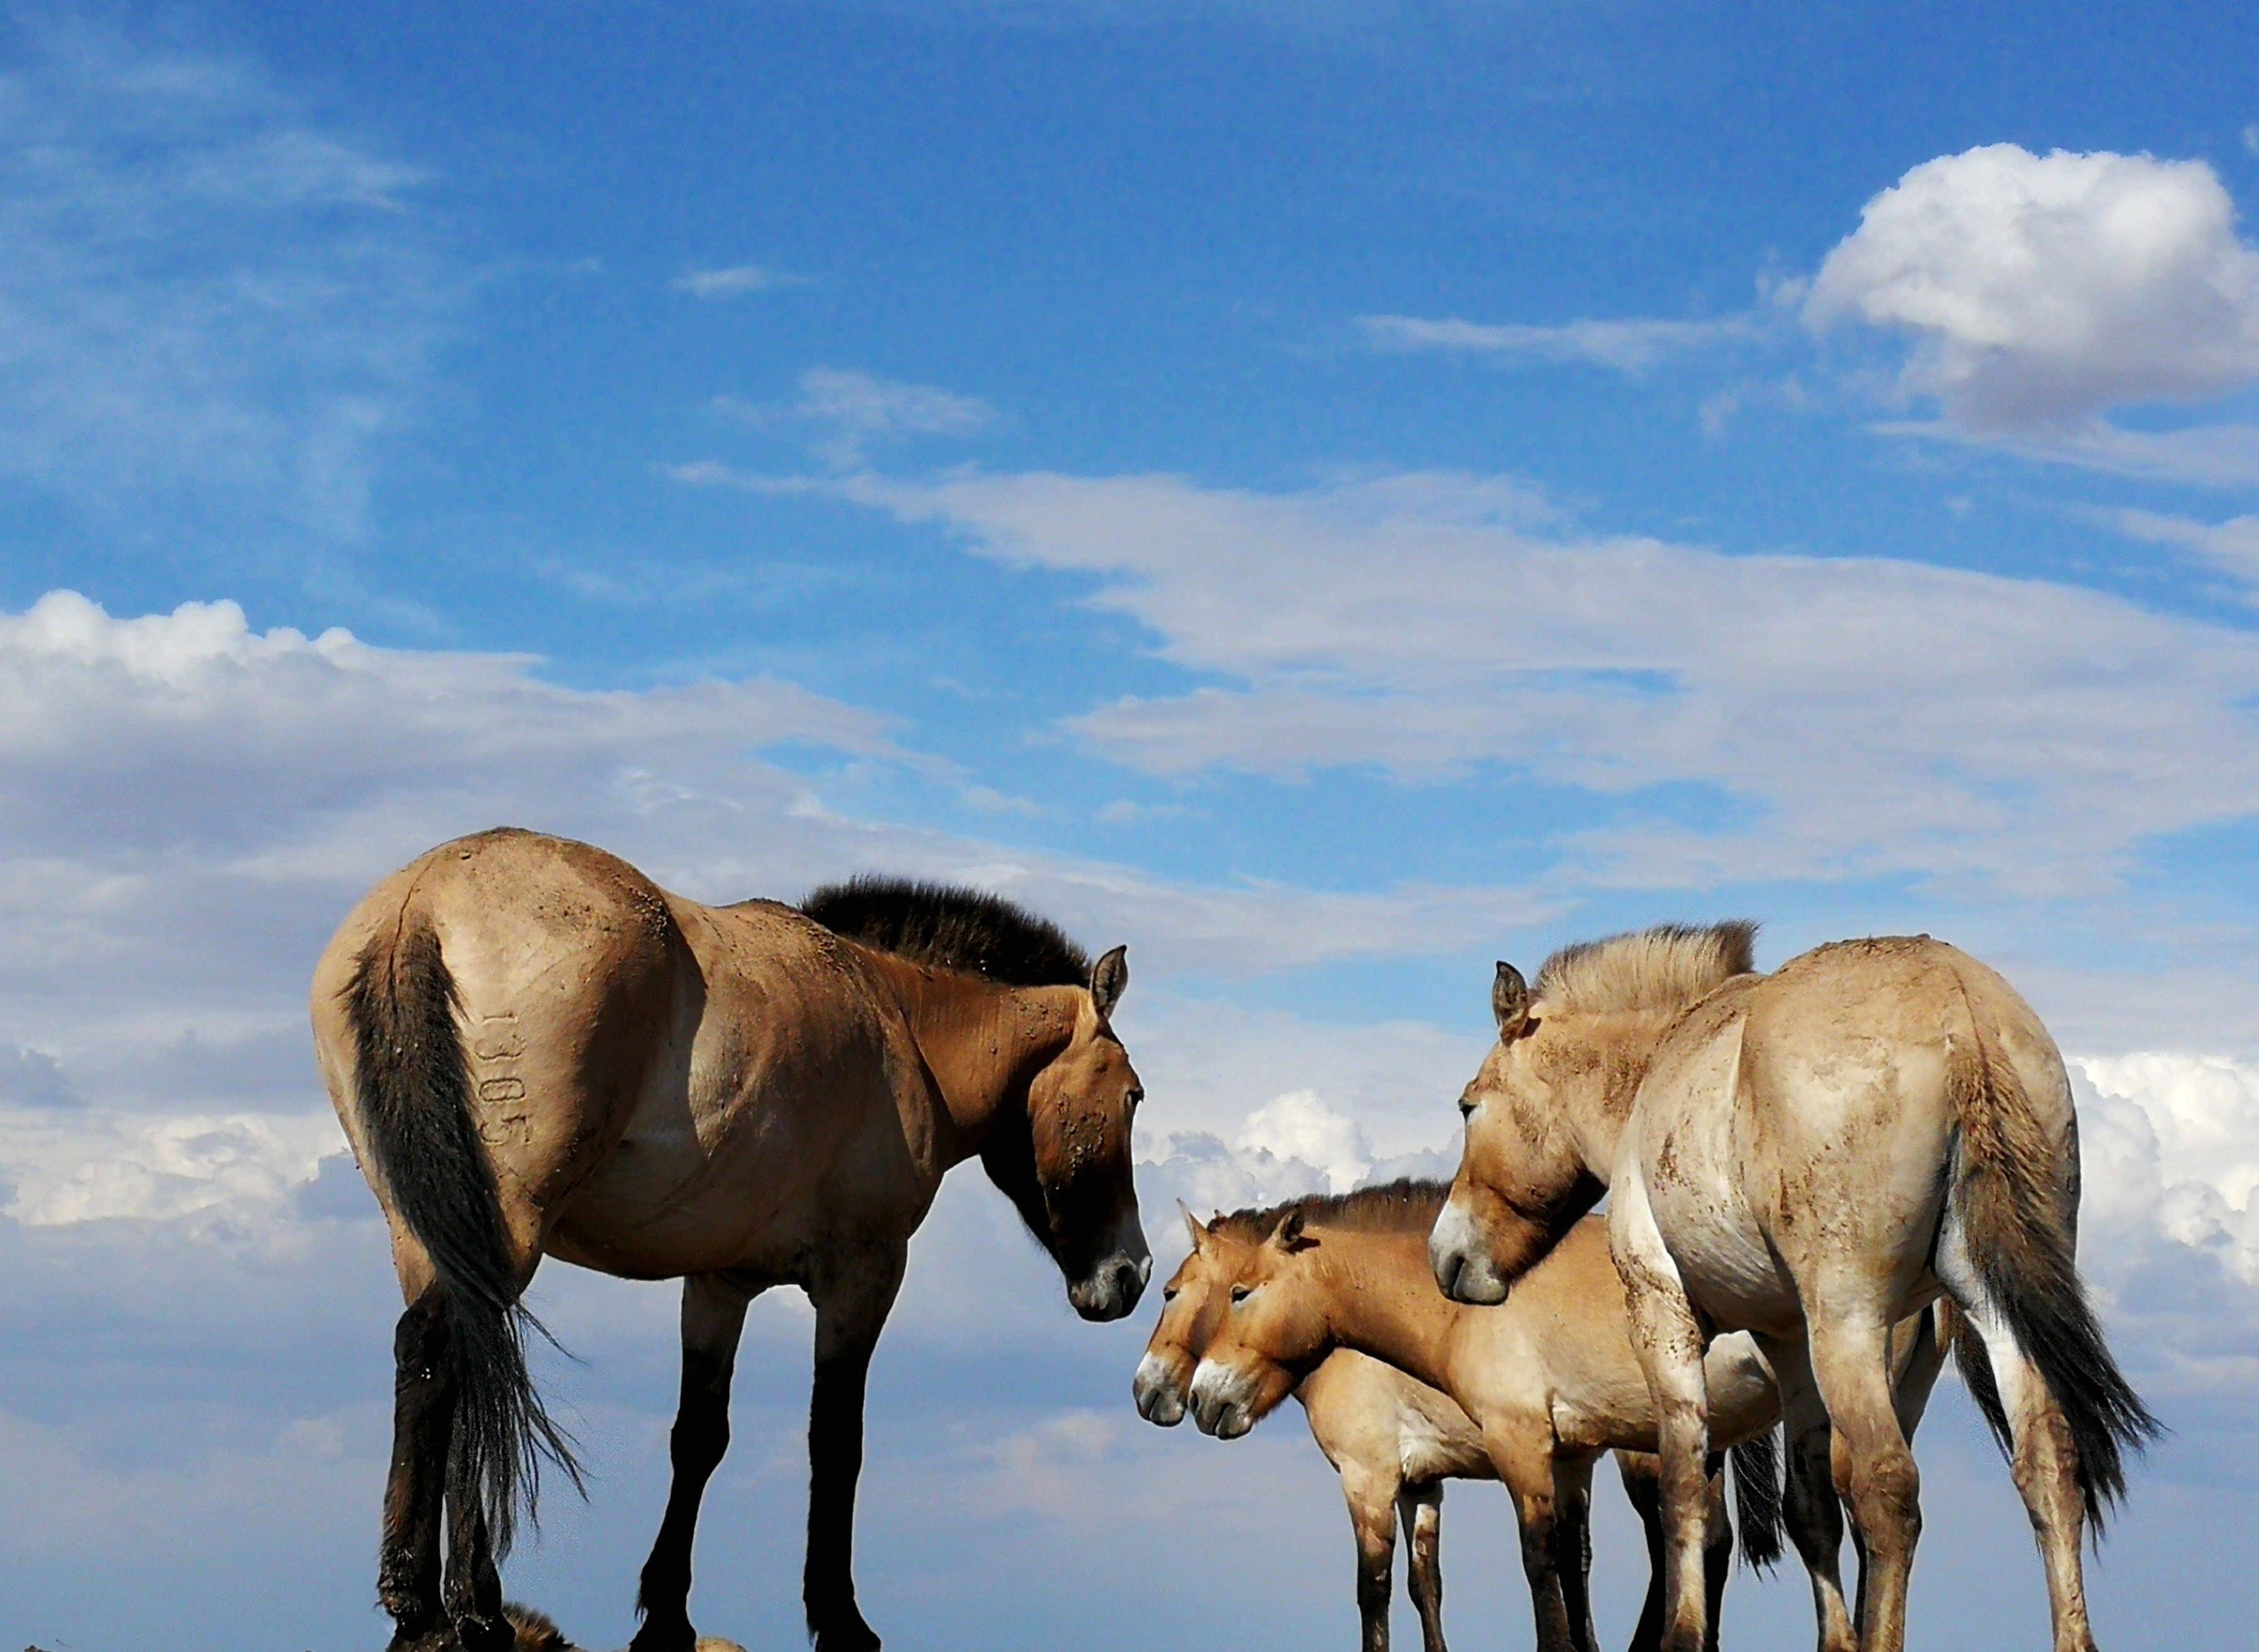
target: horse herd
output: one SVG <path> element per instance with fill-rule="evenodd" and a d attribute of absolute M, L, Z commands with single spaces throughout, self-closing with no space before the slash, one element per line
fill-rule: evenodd
<path fill-rule="evenodd" d="M 2073 1264 L 2078 1180 L 2076 1122 L 2061 1057 L 2029 1007 L 1983 964 L 1928 937 L 1837 943 L 1758 975 L 1747 924 L 1649 930 L 1557 953 L 1531 982 L 1501 963 L 1492 993 L 1500 1036 L 1461 1099 L 1466 1150 L 1451 1185 L 1407 1182 L 1198 1221 L 1132 1386 L 1143 1416 L 1237 1438 L 1293 1392 L 1340 1478 L 1356 1532 L 1365 1647 L 1382 1648 L 1398 1522 L 1429 1652 L 1441 1652 L 1440 1481 L 1496 1478 L 1512 1495 L 1542 1652 L 1591 1652 L 1589 1482 L 1610 1449 L 1646 1527 L 1653 1574 L 1635 1647 L 1712 1648 L 1730 1553 L 1726 1454 L 1749 1557 L 1777 1556 L 1784 1528 L 1811 1577 L 1821 1651 L 1897 1652 L 1920 1515 L 1910 1437 L 1949 1348 L 2008 1459 L 2045 1563 L 2056 1652 L 2092 1648 L 2081 1574 L 2081 1533 L 2123 1489 L 2123 1457 L 2157 1428 L 2107 1350 Z M 878 1646 L 858 1607 L 850 1560 L 866 1371 L 918 1228 L 946 1170 L 975 1157 L 1060 1269 L 1073 1308 L 1094 1321 L 1128 1315 L 1151 1276 L 1130 1150 L 1141 1083 L 1110 1022 L 1129 979 L 1122 948 L 1093 961 L 1055 927 L 990 894 L 864 878 L 787 904 L 691 902 L 587 844 L 504 830 L 441 845 L 381 884 L 347 916 L 316 969 L 311 1014 L 324 1080 L 388 1222 L 405 1307 L 396 1329 L 396 1429 L 383 1506 L 377 1591 L 401 1652 L 502 1652 L 520 1641 L 496 1567 L 545 1463 L 579 1485 L 580 1470 L 529 1378 L 523 1292 L 545 1254 L 628 1278 L 683 1278 L 682 1378 L 666 1508 L 640 1581 L 635 1652 L 689 1652 L 692 1541 L 702 1490 L 727 1447 L 730 1379 L 748 1304 L 772 1285 L 799 1285 L 816 1311 L 803 1608 L 820 1652 Z M 1847 1513 L 1859 1572 L 1847 1598 L 1838 1561 Z"/>

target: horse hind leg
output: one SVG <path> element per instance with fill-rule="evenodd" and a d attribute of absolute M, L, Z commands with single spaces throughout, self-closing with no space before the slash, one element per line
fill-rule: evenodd
<path fill-rule="evenodd" d="M 1921 1528 L 1919 1473 L 1899 1423 L 1891 1378 L 1888 1320 L 1880 1314 L 1851 1313 L 1815 1320 L 1808 1328 L 1813 1374 L 1845 1457 L 1837 1485 L 1849 1504 L 1863 1545 L 1857 1627 L 1861 1652 L 1898 1652 L 1903 1647 L 1908 1580 Z"/>
<path fill-rule="evenodd" d="M 445 1608 L 462 1652 L 512 1652 L 517 1641 L 517 1627 L 505 1613 L 501 1581 L 480 1488 L 463 1476 L 451 1473 L 447 1493 L 448 1558 L 445 1589 Z"/>
<path fill-rule="evenodd" d="M 2001 1318 L 1980 1300 L 1962 1309 L 1968 1323 L 1956 1350 L 1963 1374 L 1995 1432 L 2006 1428 L 2012 1476 L 2030 1519 L 2047 1576 L 2055 1652 L 2092 1652 L 2095 1647 L 2084 1589 L 2081 1549 L 2084 1507 L 2071 1428 L 2037 1367 L 2024 1355 Z"/>
<path fill-rule="evenodd" d="M 1440 1560 L 1440 1522 L 1443 1488 L 1440 1478 L 1407 1487 L 1398 1494 L 1397 1506 L 1408 1549 L 1407 1585 L 1421 1622 L 1424 1652 L 1446 1652 L 1442 1615 L 1443 1585 Z"/>
<path fill-rule="evenodd" d="M 669 1442 L 673 1477 L 668 1500 L 654 1545 L 641 1573 L 638 1605 L 643 1619 L 630 1652 L 690 1652 L 698 1640 L 686 1610 L 691 1584 L 694 1535 L 702 1492 L 730 1443 L 729 1396 L 736 1355 L 752 1292 L 710 1274 L 685 1279 L 681 1321 L 683 1364 L 679 1409 Z"/>
<path fill-rule="evenodd" d="M 447 1320 L 437 1286 L 427 1289 L 399 1318 L 395 1335 L 396 1378 L 395 1435 L 383 1506 L 378 1586 L 380 1604 L 396 1623 L 389 1652 L 419 1652 L 445 1646 L 450 1638 L 442 1595 L 441 1548 L 445 1474 L 455 1393 Z"/>
<path fill-rule="evenodd" d="M 1842 1505 L 1835 1487 L 1832 1426 L 1814 1380 L 1804 1338 L 1764 1339 L 1764 1349 L 1780 1392 L 1786 1458 L 1782 1514 L 1786 1530 L 1807 1572 L 1813 1589 L 1819 1652 L 1849 1652 L 1857 1645 L 1853 1620 L 1841 1579 L 1841 1549 L 1844 1533 Z"/>

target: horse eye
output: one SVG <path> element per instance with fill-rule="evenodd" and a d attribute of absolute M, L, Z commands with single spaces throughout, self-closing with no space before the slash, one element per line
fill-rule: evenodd
<path fill-rule="evenodd" d="M 1133 1088 L 1127 1093 L 1127 1102 L 1130 1108 L 1134 1110 L 1141 1104 L 1144 1098 L 1144 1093 L 1142 1088 Z"/>
<path fill-rule="evenodd" d="M 1243 1285 L 1239 1285 L 1233 1287 L 1230 1293 L 1231 1300 L 1235 1304 L 1244 1302 L 1251 1293 L 1251 1287 Z"/>
<path fill-rule="evenodd" d="M 1471 1121 L 1472 1113 L 1475 1109 L 1475 1103 L 1463 1098 L 1458 1104 L 1458 1109 L 1464 1121 Z"/>
<path fill-rule="evenodd" d="M 1173 1285 L 1169 1285 L 1165 1287 L 1163 1293 L 1163 1299 L 1165 1302 L 1173 1301 L 1179 1294 L 1179 1287 Z"/>

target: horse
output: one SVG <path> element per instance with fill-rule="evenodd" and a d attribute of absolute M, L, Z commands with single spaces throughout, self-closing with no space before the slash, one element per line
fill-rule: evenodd
<path fill-rule="evenodd" d="M 1479 1428 L 1450 1396 L 1386 1363 L 1344 1346 L 1328 1353 L 1293 1388 L 1320 1449 L 1339 1474 L 1358 1552 L 1357 1590 L 1364 1652 L 1387 1652 L 1395 1527 L 1400 1521 L 1408 1550 L 1407 1581 L 1422 1624 L 1424 1652 L 1446 1652 L 1441 1616 L 1440 1526 L 1443 1479 L 1498 1479 Z M 1194 1248 L 1164 1288 L 1165 1307 L 1133 1378 L 1133 1396 L 1141 1416 L 1160 1427 L 1182 1421 L 1196 1368 L 1228 1307 L 1229 1287 L 1286 1209 L 1278 1207 L 1216 1216 L 1205 1226 L 1184 1210 Z M 1661 1610 L 1658 1466 L 1652 1455 L 1621 1451 L 1615 1454 L 1626 1492 L 1646 1529 L 1654 1573 L 1632 1652 L 1651 1652 L 1660 1636 Z M 1775 1518 L 1762 1492 L 1778 1474 L 1753 1443 L 1744 1459 L 1740 1485 L 1756 1504 L 1743 1512 L 1753 1563 L 1770 1564 L 1778 1553 Z M 1559 1507 L 1557 1549 L 1573 1565 L 1579 1587 L 1589 1574 L 1589 1510 L 1573 1499 Z M 1721 1591 L 1730 1563 L 1733 1534 L 1724 1520 L 1722 1477 L 1713 1477 L 1720 1518 L 1714 1526 L 1710 1586 Z"/>
<path fill-rule="evenodd" d="M 1499 1039 L 1462 1096 L 1465 1152 L 1430 1240 L 1434 1278 L 1457 1300 L 1494 1304 L 1607 1191 L 1608 1234 L 1660 1428 L 1671 1652 L 1701 1645 L 1706 1603 L 1692 1584 L 1707 1522 L 1700 1476 L 1713 1427 L 1702 1352 L 1720 1332 L 1753 1333 L 1779 1382 L 1790 1442 L 1789 1529 L 1812 1570 L 1824 1648 L 1899 1652 L 1919 1516 L 1919 1476 L 1890 1381 L 1894 1325 L 1940 1297 L 1957 1306 L 1953 1351 L 2030 1514 L 2046 1572 L 2055 1652 L 2092 1652 L 2080 1555 L 2082 1528 L 2123 1495 L 2125 1459 L 2160 1429 L 2112 1357 L 2074 1264 L 2078 1182 L 2077 1121 L 2063 1059 L 2039 1018 L 2002 977 L 1969 955 L 1926 936 L 1837 942 L 1801 955 L 1769 976 L 1755 972 L 1751 923 L 1665 927 L 1564 949 L 1543 965 L 1534 990 L 1505 962 L 1493 981 Z M 1847 1607 L 1834 1566 L 1847 1503 L 1862 1563 L 1856 1606 Z"/>
<path fill-rule="evenodd" d="M 667 1507 L 641 1578 L 634 1652 L 690 1652 L 691 1544 L 701 1494 L 727 1444 L 730 1379 L 748 1303 L 772 1285 L 797 1285 L 816 1310 L 804 1613 L 819 1652 L 859 1652 L 880 1645 L 857 1606 L 850 1553 L 867 1368 L 918 1228 L 948 1168 L 975 1156 L 1061 1270 L 1075 1311 L 1094 1321 L 1130 1314 L 1151 1272 L 1133 1184 L 1130 1133 L 1142 1087 L 1109 1020 L 1129 980 L 1123 948 L 1091 961 L 1055 927 L 990 894 L 901 880 L 865 879 L 819 891 L 797 908 L 765 900 L 712 908 L 666 893 L 622 860 L 585 844 L 500 830 L 442 844 L 381 883 L 347 915 L 317 965 L 310 998 L 317 1052 L 331 1099 L 388 1222 L 405 1309 L 396 1328 L 396 1437 L 383 1506 L 378 1599 L 396 1623 L 393 1652 L 501 1652 L 511 1643 L 497 1569 L 521 1502 L 531 1513 L 545 1458 L 579 1485 L 579 1467 L 528 1378 L 523 1291 L 544 1255 L 623 1278 L 683 1279 L 683 1374 Z"/>
<path fill-rule="evenodd" d="M 1441 1297 L 1428 1273 L 1425 1240 L 1447 1193 L 1441 1183 L 1405 1181 L 1334 1199 L 1308 1199 L 1286 1207 L 1270 1234 L 1246 1255 L 1191 1387 L 1194 1413 L 1206 1432 L 1236 1438 L 1279 1402 L 1297 1377 L 1341 1346 L 1378 1357 L 1450 1395 L 1478 1427 L 1484 1448 L 1514 1501 L 1543 1652 L 1589 1652 L 1595 1644 L 1583 1565 L 1592 1465 L 1604 1450 L 1652 1451 L 1657 1440 L 1622 1298 L 1600 1225 L 1570 1235 L 1510 1302 L 1494 1310 L 1468 1310 Z M 1721 1418 L 1718 1444 L 1742 1448 L 1737 1478 L 1743 1494 L 1745 1544 L 1759 1564 L 1778 1557 L 1777 1475 L 1770 1450 L 1747 1455 L 1752 1442 L 1769 1447 L 1779 1411 L 1769 1372 L 1753 1344 L 1736 1337 L 1713 1349 L 1707 1375 Z M 1706 1581 L 1721 1591 L 1733 1540 L 1722 1518 L 1713 1523 Z M 1920 1404 L 1937 1366 L 1910 1371 L 1909 1394 Z M 1652 1586 L 1643 1632 L 1659 1636 L 1661 1600 Z M 1706 1496 L 1720 1497 L 1712 1474 L 1706 1474 Z"/>

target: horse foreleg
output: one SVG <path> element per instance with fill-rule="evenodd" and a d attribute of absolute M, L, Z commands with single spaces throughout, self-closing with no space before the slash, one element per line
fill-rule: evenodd
<path fill-rule="evenodd" d="M 441 1549 L 445 1469 L 455 1393 L 448 1326 L 438 1287 L 433 1286 L 404 1312 L 396 1326 L 396 1407 L 395 1435 L 383 1507 L 378 1588 L 380 1604 L 396 1624 L 389 1652 L 441 1646 L 448 1636 L 441 1591 Z"/>
<path fill-rule="evenodd" d="M 1537 1652 L 1575 1652 L 1576 1645 L 1558 1566 L 1556 1530 L 1559 1514 L 1550 1432 L 1525 1427 L 1507 1432 L 1486 1428 L 1486 1450 L 1514 1503 L 1525 1572 L 1532 1596 Z"/>
<path fill-rule="evenodd" d="M 1660 1463 L 1652 1454 L 1619 1450 L 1615 1456 L 1624 1491 L 1641 1522 L 1651 1567 L 1649 1585 L 1630 1645 L 1630 1652 L 1660 1652 L 1664 1610 L 1665 1541 L 1661 1520 Z"/>
<path fill-rule="evenodd" d="M 858 1610 L 852 1572 L 852 1534 L 855 1493 L 863 1456 L 863 1414 L 869 1362 L 901 1279 L 906 1253 L 896 1248 L 888 1252 L 862 1252 L 848 1266 L 832 1269 L 810 1292 L 816 1308 L 815 1364 L 809 1436 L 811 1474 L 803 1592 L 807 1622 L 816 1652 L 874 1652 L 880 1643 Z"/>
<path fill-rule="evenodd" d="M 1398 1496 L 1398 1509 L 1408 1549 L 1407 1584 L 1422 1625 L 1424 1652 L 1446 1652 L 1442 1620 L 1443 1585 L 1440 1563 L 1440 1521 L 1443 1489 L 1442 1480 L 1433 1480 L 1406 1487 Z"/>
<path fill-rule="evenodd" d="M 1845 1461 L 1836 1468 L 1837 1487 L 1848 1501 L 1863 1545 L 1857 1626 L 1861 1652 L 1897 1652 L 1903 1646 L 1907 1582 L 1920 1532 L 1919 1473 L 1900 1428 L 1891 1378 L 1887 1321 L 1876 1314 L 1850 1312 L 1815 1317 L 1808 1328 L 1813 1371 Z"/>
<path fill-rule="evenodd" d="M 1341 1463 L 1341 1483 L 1357 1548 L 1356 1598 L 1360 1617 L 1362 1652 L 1387 1652 L 1390 1642 L 1390 1611 L 1400 1475 L 1393 1463 L 1379 1470 L 1352 1460 Z"/>
<path fill-rule="evenodd" d="M 1591 1478 L 1593 1456 L 1564 1456 L 1556 1454 L 1554 1463 L 1556 1513 L 1554 1533 L 1555 1566 L 1573 1646 L 1580 1652 L 1599 1652 L 1591 1606 L 1590 1577 L 1593 1556 L 1591 1535 Z"/>
<path fill-rule="evenodd" d="M 1611 1251 L 1626 1289 L 1634 1345 L 1646 1380 L 1657 1428 L 1660 1469 L 1660 1510 L 1664 1538 L 1664 1615 L 1662 1644 L 1670 1652 L 1700 1652 L 1706 1647 L 1708 1616 L 1704 1581 L 1708 1520 L 1708 1399 L 1704 1363 L 1708 1339 L 1686 1293 L 1676 1264 L 1664 1245 L 1636 1175 L 1619 1179 L 1609 1216 Z"/>
<path fill-rule="evenodd" d="M 752 1292 L 724 1278 L 706 1274 L 685 1279 L 681 1319 L 683 1365 L 679 1409 L 669 1442 L 673 1477 L 667 1505 L 652 1549 L 640 1576 L 638 1606 L 644 1618 L 630 1652 L 690 1652 L 697 1639 L 687 1613 L 695 1532 L 702 1492 L 729 1445 L 729 1394 L 736 1356 Z"/>
<path fill-rule="evenodd" d="M 1727 1456 L 1714 1452 L 1708 1459 L 1706 1514 L 1707 1535 L 1704 1553 L 1706 1619 L 1706 1652 L 1716 1652 L 1720 1642 L 1723 1596 L 1733 1567 L 1734 1536 L 1726 1493 Z"/>

